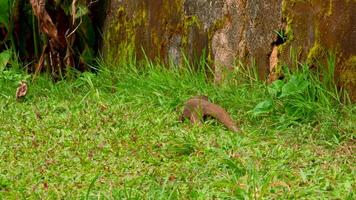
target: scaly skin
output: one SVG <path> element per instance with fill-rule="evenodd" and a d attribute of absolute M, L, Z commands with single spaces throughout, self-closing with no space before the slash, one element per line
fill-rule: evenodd
<path fill-rule="evenodd" d="M 205 96 L 194 96 L 187 101 L 184 108 L 183 113 L 180 118 L 181 120 L 182 121 L 187 118 L 192 122 L 190 123 L 201 125 L 201 119 L 206 116 L 210 116 L 216 119 L 223 124 L 229 129 L 234 132 L 238 132 L 240 130 L 239 129 L 231 118 L 229 114 L 221 107 L 213 103 L 209 102 L 207 97 Z"/>

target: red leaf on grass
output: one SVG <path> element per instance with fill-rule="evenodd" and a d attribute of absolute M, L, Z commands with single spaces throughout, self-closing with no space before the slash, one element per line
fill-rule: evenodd
<path fill-rule="evenodd" d="M 27 93 L 28 88 L 26 82 L 22 81 L 21 82 L 19 86 L 16 91 L 16 99 L 18 99 L 25 96 Z"/>

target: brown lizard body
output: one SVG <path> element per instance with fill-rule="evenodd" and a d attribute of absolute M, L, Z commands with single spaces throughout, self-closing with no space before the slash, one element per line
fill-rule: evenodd
<path fill-rule="evenodd" d="M 226 111 L 226 110 L 219 106 L 213 103 L 209 102 L 207 97 L 205 96 L 194 96 L 187 101 L 184 108 L 183 113 L 180 118 L 181 122 L 182 121 L 186 118 L 188 118 L 191 122 L 191 123 L 200 125 L 201 123 L 201 119 L 207 116 L 210 116 L 216 119 L 223 124 L 229 129 L 234 132 L 238 132 L 240 130 L 239 129 Z"/>

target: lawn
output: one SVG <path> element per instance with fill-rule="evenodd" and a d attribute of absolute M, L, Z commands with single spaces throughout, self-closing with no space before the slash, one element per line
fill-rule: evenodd
<path fill-rule="evenodd" d="M 148 63 L 143 71 L 132 65 L 113 68 L 102 63 L 97 73 L 86 72 L 81 74 L 73 72 L 71 77 L 54 83 L 44 74 L 34 80 L 19 70 L 0 71 L 0 199 L 209 199 L 355 199 L 355 152 L 356 104 L 343 103 L 342 98 L 331 91 L 324 90 L 321 83 L 315 88 L 315 81 L 301 72 L 299 76 L 292 76 L 271 86 L 257 80 L 249 70 L 239 70 L 219 86 L 213 84 L 209 75 L 202 70 L 185 70 L 175 67 L 168 69 Z M 213 119 L 208 119 L 202 127 L 194 126 L 187 121 L 182 123 L 178 120 L 185 100 L 196 94 L 208 95 L 211 100 L 225 108 L 242 129 L 240 133 L 232 133 Z M 27 79 L 29 87 L 27 96 L 17 101 L 15 97 L 16 86 L 21 79 Z M 286 90 L 292 85 L 303 91 Z"/>

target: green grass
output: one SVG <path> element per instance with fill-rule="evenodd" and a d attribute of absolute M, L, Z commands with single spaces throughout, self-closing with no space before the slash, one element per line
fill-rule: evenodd
<path fill-rule="evenodd" d="M 355 133 L 356 105 L 341 103 L 341 95 L 311 77 L 309 72 L 304 69 L 294 75 L 290 74 L 284 82 L 269 86 L 255 80 L 249 71 L 240 67 L 230 80 L 219 86 L 215 86 L 203 70 L 184 70 L 177 67 L 164 68 L 147 62 L 143 70 L 136 69 L 136 62 L 127 62 L 111 71 L 111 66 L 102 64 L 99 74 L 83 73 L 76 79 L 71 78 L 55 83 L 42 74 L 35 82 L 29 82 L 29 93 L 22 101 L 16 101 L 14 95 L 18 81 L 30 77 L 14 70 L 0 72 L 0 199 L 228 199 L 355 199 Z M 230 132 L 214 120 L 209 120 L 201 127 L 192 126 L 189 122 L 179 123 L 178 118 L 185 100 L 196 94 L 204 94 L 228 110 L 243 130 L 238 134 Z"/>

